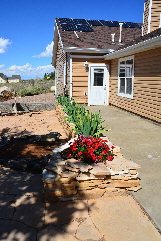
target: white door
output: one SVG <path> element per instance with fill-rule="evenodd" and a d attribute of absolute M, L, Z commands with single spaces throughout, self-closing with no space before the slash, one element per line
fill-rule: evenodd
<path fill-rule="evenodd" d="M 89 101 L 89 105 L 107 105 L 108 99 L 108 71 L 107 67 L 99 66 L 91 66 L 90 69 L 90 86 Z"/>

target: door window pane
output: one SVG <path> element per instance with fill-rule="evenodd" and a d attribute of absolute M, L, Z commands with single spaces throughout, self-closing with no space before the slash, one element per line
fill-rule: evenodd
<path fill-rule="evenodd" d="M 104 73 L 104 69 L 94 69 L 94 81 L 93 86 L 103 86 Z"/>
<path fill-rule="evenodd" d="M 125 93 L 125 78 L 120 78 L 120 93 Z"/>

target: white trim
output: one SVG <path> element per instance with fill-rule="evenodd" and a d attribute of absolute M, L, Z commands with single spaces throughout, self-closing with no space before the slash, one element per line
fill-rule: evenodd
<path fill-rule="evenodd" d="M 59 39 L 60 39 L 60 42 L 63 50 L 63 45 L 60 34 L 56 21 L 55 19 L 54 34 L 54 40 L 53 51 L 52 64 L 55 68 L 56 66 L 56 61 L 57 51 Z"/>
<path fill-rule="evenodd" d="M 149 6 L 149 10 L 148 23 L 148 33 L 152 32 L 151 31 L 151 12 L 152 4 L 152 0 L 150 0 Z"/>
<path fill-rule="evenodd" d="M 79 52 L 83 53 L 81 52 L 92 53 L 98 52 L 101 53 L 107 53 L 113 51 L 113 49 L 105 49 L 91 48 L 86 48 L 72 47 L 64 47 L 64 51 L 67 52 Z"/>
<path fill-rule="evenodd" d="M 72 57 L 70 57 L 70 98 L 72 98 Z"/>
<path fill-rule="evenodd" d="M 161 12 L 160 15 L 160 23 L 159 28 L 161 28 Z"/>
<path fill-rule="evenodd" d="M 141 52 L 156 48 L 161 47 L 161 36 L 157 36 L 159 37 L 155 37 L 152 39 L 150 39 L 128 47 L 114 52 L 109 54 L 105 55 L 105 60 L 109 60 L 122 57 L 129 55 L 130 55 Z"/>
<path fill-rule="evenodd" d="M 106 102 L 107 100 L 106 105 L 110 104 L 109 103 L 109 65 L 105 64 L 89 64 L 88 80 L 88 105 L 89 107 L 92 103 L 91 102 L 91 67 L 99 67 L 97 68 L 102 67 L 106 67 L 107 71 L 107 84 L 106 88 L 107 86 L 107 90 L 106 94 L 107 92 L 107 97 Z"/>
<path fill-rule="evenodd" d="M 64 63 L 64 86 L 66 86 L 66 63 Z"/>
<path fill-rule="evenodd" d="M 142 37 L 144 35 L 144 31 L 145 21 L 145 15 L 146 5 L 146 1 L 144 3 L 144 7 L 143 18 L 143 22 L 142 33 Z M 146 34 L 147 34 L 147 33 L 146 32 Z"/>
<path fill-rule="evenodd" d="M 118 68 L 118 96 L 124 97 L 128 98 L 133 99 L 133 95 L 134 81 L 134 56 L 127 56 L 129 57 L 121 58 L 119 59 Z M 123 61 L 131 60 L 132 59 L 133 61 L 133 68 L 132 72 L 133 70 L 132 74 L 132 78 L 131 76 L 132 80 L 132 93 L 130 94 L 121 93 L 119 92 L 120 86 L 120 79 L 119 75 L 120 71 L 120 62 Z M 126 76 L 125 78 L 127 78 Z"/>
<path fill-rule="evenodd" d="M 99 58 L 97 59 L 104 58 L 104 56 L 97 56 L 83 55 L 75 55 L 71 54 L 72 58 L 82 58 L 87 59 L 85 58 L 89 59 L 93 58 L 94 59 Z"/>

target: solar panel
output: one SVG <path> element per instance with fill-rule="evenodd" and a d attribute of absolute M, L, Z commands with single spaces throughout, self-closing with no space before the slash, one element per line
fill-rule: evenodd
<path fill-rule="evenodd" d="M 124 22 L 122 26 L 125 28 L 129 28 L 129 24 L 126 22 Z"/>
<path fill-rule="evenodd" d="M 119 23 L 122 23 L 118 21 L 99 20 L 91 20 L 81 19 L 63 18 L 59 18 L 60 24 L 62 28 L 62 30 L 69 31 L 78 31 L 87 32 L 91 32 L 95 31 L 90 27 L 93 26 L 101 26 L 118 27 L 120 26 Z M 123 23 L 123 27 L 126 28 L 137 28 L 141 29 L 141 27 L 138 23 L 128 22 L 122 22 Z"/>
<path fill-rule="evenodd" d="M 67 25 L 67 23 L 63 23 L 61 24 L 62 30 L 69 31 L 77 31 L 77 29 L 76 25 L 72 23 L 68 23 Z"/>
<path fill-rule="evenodd" d="M 100 20 L 100 22 L 101 22 L 103 26 L 117 27 L 119 27 L 119 22 L 117 21 L 110 21 L 104 20 Z"/>
<path fill-rule="evenodd" d="M 86 20 L 84 19 L 73 19 L 73 21 L 76 25 L 79 24 L 88 24 Z"/>
<path fill-rule="evenodd" d="M 141 27 L 138 23 L 128 22 L 124 22 L 123 27 L 132 28 L 137 28 L 141 29 Z"/>
<path fill-rule="evenodd" d="M 101 22 L 98 20 L 85 20 L 90 24 L 88 25 L 97 26 L 102 26 Z"/>
<path fill-rule="evenodd" d="M 79 24 L 81 25 L 76 25 L 77 27 L 77 31 L 88 32 L 93 32 L 94 30 L 87 24 L 82 25 L 84 24 Z"/>
<path fill-rule="evenodd" d="M 69 18 L 59 18 L 60 24 L 61 24 L 65 23 L 63 24 L 67 23 L 65 24 L 72 23 L 73 23 L 73 19 Z"/>
<path fill-rule="evenodd" d="M 112 21 L 113 26 L 115 27 L 119 27 L 120 26 L 119 23 L 121 22 L 117 21 Z"/>

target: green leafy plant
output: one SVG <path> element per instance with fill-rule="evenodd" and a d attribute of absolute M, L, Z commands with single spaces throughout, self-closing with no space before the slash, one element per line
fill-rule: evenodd
<path fill-rule="evenodd" d="M 86 137 L 82 135 L 81 135 L 72 143 L 71 143 L 69 148 L 65 151 L 65 155 L 67 158 L 71 158 L 72 157 L 78 160 L 79 161 L 87 163 L 96 163 L 101 162 L 112 161 L 114 157 L 113 150 L 115 147 L 113 146 L 109 147 L 107 143 L 108 141 L 100 138 L 88 137 Z"/>
<path fill-rule="evenodd" d="M 90 112 L 86 110 L 84 106 L 81 106 L 69 97 L 59 96 L 57 99 L 57 103 L 58 103 L 63 107 L 63 111 L 68 115 L 66 118 L 69 122 L 74 124 L 75 127 L 74 128 L 76 132 L 76 134 L 81 135 L 88 136 L 92 136 L 99 137 L 99 135 L 106 131 L 105 128 L 107 127 L 103 127 L 102 124 L 102 118 L 100 114 L 94 113 L 88 113 Z"/>
<path fill-rule="evenodd" d="M 41 93 L 41 91 L 39 87 L 31 87 L 33 88 L 25 89 L 20 90 L 20 94 L 22 97 L 25 96 L 29 96 L 36 95 Z"/>

